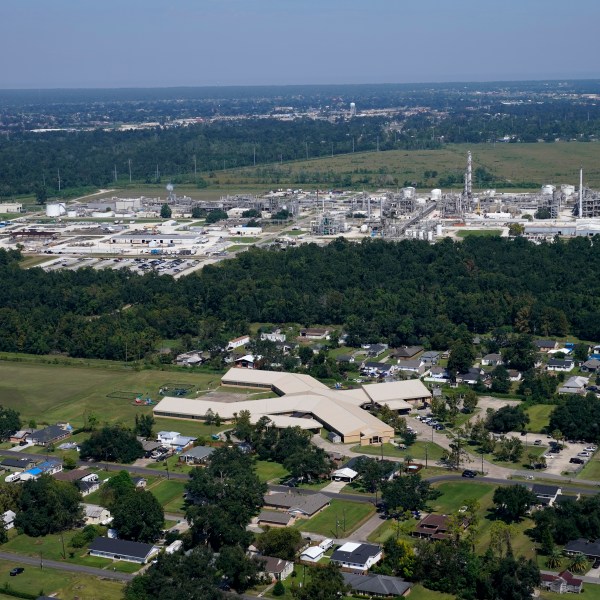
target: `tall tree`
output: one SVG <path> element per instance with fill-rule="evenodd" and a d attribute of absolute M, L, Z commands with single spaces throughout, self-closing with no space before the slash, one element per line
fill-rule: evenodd
<path fill-rule="evenodd" d="M 496 512 L 506 523 L 516 522 L 520 521 L 531 505 L 536 502 L 536 496 L 524 486 L 520 484 L 497 487 L 494 493 L 493 501 L 496 506 Z"/>
<path fill-rule="evenodd" d="M 113 525 L 117 530 L 121 538 L 134 541 L 147 543 L 156 541 L 159 537 L 164 525 L 164 512 L 159 502 L 151 492 L 143 490 L 135 490 L 120 498 L 119 502 L 112 505 Z"/>
<path fill-rule="evenodd" d="M 13 409 L 0 405 L 0 440 L 5 440 L 21 428 L 22 422 L 19 416 L 19 413 Z"/>

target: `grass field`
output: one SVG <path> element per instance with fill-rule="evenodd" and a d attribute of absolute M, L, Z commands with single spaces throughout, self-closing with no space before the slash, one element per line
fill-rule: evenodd
<path fill-rule="evenodd" d="M 290 474 L 284 466 L 277 462 L 256 460 L 255 464 L 256 472 L 261 482 L 267 482 L 276 479 L 280 479 Z"/>
<path fill-rule="evenodd" d="M 121 600 L 123 591 L 123 584 L 113 581 L 101 579 L 93 576 L 74 574 L 45 567 L 42 569 L 29 566 L 25 566 L 25 572 L 17 577 L 10 577 L 8 573 L 12 568 L 23 565 L 3 560 L 0 564 L 0 591 L 7 583 L 14 591 L 32 594 L 55 594 L 63 600 Z M 0 593 L 0 599 L 15 597 Z"/>
<path fill-rule="evenodd" d="M 579 473 L 576 477 L 579 479 L 598 480 L 600 481 L 600 454 L 598 451 L 589 461 Z"/>
<path fill-rule="evenodd" d="M 320 534 L 326 536 L 338 537 L 343 537 L 349 534 L 357 528 L 375 512 L 375 508 L 372 504 L 333 499 L 328 507 L 310 519 L 306 520 L 302 519 L 296 522 L 293 526 L 301 530 Z"/>
<path fill-rule="evenodd" d="M 534 432 L 541 432 L 543 428 L 549 424 L 550 415 L 556 407 L 553 405 L 544 405 L 540 404 L 528 407 L 525 411 L 528 415 L 530 419 L 527 429 Z"/>
<path fill-rule="evenodd" d="M 455 482 L 445 482 L 434 487 L 443 494 L 435 500 L 429 503 L 434 512 L 444 514 L 451 514 L 457 511 L 460 507 L 464 505 L 466 500 L 473 499 L 479 502 L 481 506 L 486 508 L 492 505 L 492 497 L 496 486 L 490 484 L 459 481 Z"/>
<path fill-rule="evenodd" d="M 179 501 L 183 502 L 183 496 L 185 485 L 185 481 L 167 480 L 162 480 L 156 484 L 148 487 L 147 488 L 157 499 L 163 507 L 174 501 L 180 500 Z"/>
<path fill-rule="evenodd" d="M 0 395 L 3 405 L 19 410 L 23 420 L 35 419 L 38 424 L 68 421 L 75 426 L 83 425 L 85 414 L 96 414 L 100 421 L 121 422 L 132 425 L 136 414 L 151 412 L 151 407 L 140 407 L 131 405 L 136 393 L 141 393 L 157 401 L 159 388 L 166 383 L 173 382 L 193 385 L 202 391 L 210 384 L 214 387 L 219 381 L 219 375 L 204 373 L 165 372 L 158 370 L 133 371 L 122 367 L 110 368 L 100 368 L 14 362 L 0 362 Z M 160 419 L 155 428 L 176 429 L 183 434 L 208 435 L 209 428 L 200 423 Z M 132 392 L 131 399 L 107 397 L 117 391 Z M 104 363 L 109 367 L 112 363 Z"/>
<path fill-rule="evenodd" d="M 432 443 L 417 441 L 406 450 L 401 450 L 391 444 L 383 444 L 383 456 L 398 457 L 405 458 L 407 455 L 416 460 L 425 460 L 426 448 L 427 452 L 428 461 L 438 461 L 442 457 L 444 450 L 436 444 Z M 381 456 L 381 447 L 377 446 L 355 446 L 350 450 L 360 453 Z"/>

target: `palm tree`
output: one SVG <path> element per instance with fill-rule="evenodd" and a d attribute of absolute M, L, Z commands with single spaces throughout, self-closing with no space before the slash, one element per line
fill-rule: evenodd
<path fill-rule="evenodd" d="M 552 569 L 559 569 L 562 563 L 563 557 L 562 553 L 558 548 L 554 548 L 548 556 L 546 562 L 547 566 Z"/>
<path fill-rule="evenodd" d="M 586 555 L 581 554 L 577 554 L 579 555 L 574 556 L 570 564 L 570 570 L 575 573 L 583 573 L 587 571 L 589 567 Z"/>

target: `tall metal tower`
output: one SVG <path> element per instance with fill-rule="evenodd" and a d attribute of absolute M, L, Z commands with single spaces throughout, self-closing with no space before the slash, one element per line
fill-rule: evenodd
<path fill-rule="evenodd" d="M 469 200 L 472 196 L 472 156 L 469 150 L 467 160 L 467 167 L 465 177 L 465 181 L 464 194 Z"/>

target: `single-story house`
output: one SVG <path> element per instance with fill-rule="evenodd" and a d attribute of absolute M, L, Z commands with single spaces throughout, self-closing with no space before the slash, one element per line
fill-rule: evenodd
<path fill-rule="evenodd" d="M 358 475 L 358 473 L 352 469 L 346 467 L 334 471 L 331 475 L 331 479 L 338 481 L 343 481 L 352 482 Z"/>
<path fill-rule="evenodd" d="M 581 366 L 581 370 L 585 372 L 596 373 L 600 372 L 600 360 L 596 359 L 591 359 L 584 362 Z"/>
<path fill-rule="evenodd" d="M 61 461 L 57 459 L 49 459 L 36 465 L 44 474 L 53 475 L 58 473 L 63 470 L 63 466 Z"/>
<path fill-rule="evenodd" d="M 386 344 L 371 344 L 367 349 L 367 356 L 372 357 L 377 357 L 388 349 L 388 345 Z"/>
<path fill-rule="evenodd" d="M 56 425 L 52 425 L 33 432 L 29 437 L 33 444 L 43 446 L 56 443 L 58 441 L 67 437 L 71 434 L 71 430 L 64 429 Z"/>
<path fill-rule="evenodd" d="M 330 505 L 330 498 L 320 493 L 306 495 L 291 493 L 276 492 L 264 495 L 264 507 L 273 508 L 284 510 L 292 515 L 297 516 L 310 517 Z"/>
<path fill-rule="evenodd" d="M 596 539 L 594 542 L 583 538 L 579 538 L 568 542 L 564 547 L 563 552 L 568 555 L 571 556 L 582 554 L 584 555 L 593 562 L 600 559 L 600 539 Z"/>
<path fill-rule="evenodd" d="M 575 577 L 573 575 L 570 571 L 566 570 L 557 575 L 541 573 L 541 587 L 550 591 L 561 594 L 564 593 L 581 593 L 583 590 L 583 580 Z"/>
<path fill-rule="evenodd" d="M 83 503 L 85 524 L 88 525 L 105 525 L 111 522 L 113 518 L 109 510 L 99 505 L 89 504 Z"/>
<path fill-rule="evenodd" d="M 150 440 L 146 440 L 138 437 L 138 441 L 141 443 L 145 454 L 145 458 L 150 458 L 153 452 L 159 450 L 163 445 L 159 442 Z"/>
<path fill-rule="evenodd" d="M 450 537 L 449 527 L 450 525 L 450 519 L 447 515 L 427 514 L 420 522 L 412 533 L 413 536 L 426 539 L 446 539 Z M 466 528 L 468 522 L 464 521 L 462 525 Z"/>
<path fill-rule="evenodd" d="M 336 361 L 338 363 L 348 364 L 352 364 L 355 363 L 355 356 L 353 355 L 347 354 L 349 355 L 341 355 L 337 356 Z"/>
<path fill-rule="evenodd" d="M 206 359 L 202 352 L 198 351 L 191 351 L 193 352 L 188 352 L 177 355 L 175 361 L 177 365 L 182 366 L 190 367 L 194 366 L 198 366 L 204 363 Z"/>
<path fill-rule="evenodd" d="M 27 439 L 34 430 L 32 429 L 23 429 L 25 430 L 20 430 L 14 433 L 8 438 L 11 443 L 17 444 Z"/>
<path fill-rule="evenodd" d="M 391 375 L 395 372 L 397 368 L 394 364 L 390 363 L 386 363 L 374 361 L 365 361 L 361 367 L 362 371 L 370 375 L 377 375 L 382 377 L 386 377 Z"/>
<path fill-rule="evenodd" d="M 32 460 L 28 458 L 21 458 L 3 457 L 0 461 L 0 465 L 4 470 L 11 471 L 21 471 L 30 469 L 34 467 L 36 463 Z"/>
<path fill-rule="evenodd" d="M 397 370 L 406 372 L 415 373 L 419 375 L 423 375 L 426 371 L 426 367 L 422 360 L 418 359 L 414 360 L 397 360 Z"/>
<path fill-rule="evenodd" d="M 574 367 L 574 361 L 571 359 L 557 359 L 553 358 L 548 361 L 547 366 L 547 371 L 566 372 L 571 371 Z"/>
<path fill-rule="evenodd" d="M 264 556 L 259 556 L 258 559 L 265 562 L 264 570 L 263 573 L 269 577 L 273 581 L 284 580 L 292 573 L 294 566 L 293 562 L 274 557 Z"/>
<path fill-rule="evenodd" d="M 182 436 L 179 432 L 171 431 L 160 431 L 157 435 L 157 441 L 162 445 L 170 447 L 180 447 L 184 448 L 193 442 L 197 439 L 196 437 Z"/>
<path fill-rule="evenodd" d="M 403 346 L 392 350 L 391 355 L 393 358 L 400 359 L 410 359 L 418 354 L 423 351 L 423 346 Z"/>
<path fill-rule="evenodd" d="M 98 537 L 89 545 L 89 555 L 94 556 L 143 564 L 147 563 L 152 557 L 158 553 L 159 548 L 152 544 L 148 544 L 112 538 L 102 537 Z"/>
<path fill-rule="evenodd" d="M 85 468 L 80 468 L 67 471 L 62 471 L 58 472 L 53 475 L 55 479 L 62 481 L 72 482 L 74 483 L 78 481 L 98 481 L 99 479 L 96 473 L 92 472 Z"/>
<path fill-rule="evenodd" d="M 6 530 L 14 528 L 14 522 L 16 517 L 16 513 L 12 510 L 8 510 L 1 515 L 0 516 L 0 520 Z"/>
<path fill-rule="evenodd" d="M 245 335 L 233 339 L 229 341 L 227 346 L 227 350 L 233 350 L 249 343 L 250 341 L 250 335 Z"/>
<path fill-rule="evenodd" d="M 83 497 L 91 494 L 96 491 L 100 488 L 100 483 L 99 478 L 95 480 L 91 480 L 87 481 L 81 480 L 76 481 L 75 484 L 79 490 Z"/>
<path fill-rule="evenodd" d="M 427 351 L 422 354 L 420 358 L 426 366 L 433 366 L 437 365 L 441 355 L 441 353 L 437 351 Z"/>
<path fill-rule="evenodd" d="M 534 340 L 534 345 L 538 351 L 546 353 L 550 351 L 550 350 L 554 350 L 558 348 L 558 342 L 551 340 Z"/>
<path fill-rule="evenodd" d="M 331 562 L 338 564 L 343 569 L 349 569 L 355 571 L 365 572 L 382 559 L 382 551 L 381 547 L 376 545 L 352 542 L 347 542 L 335 550 L 330 558 Z"/>
<path fill-rule="evenodd" d="M 485 372 L 478 368 L 472 367 L 465 373 L 457 374 L 455 379 L 457 383 L 466 383 L 470 385 L 475 385 L 479 379 L 484 376 Z"/>
<path fill-rule="evenodd" d="M 502 354 L 497 353 L 491 353 L 486 355 L 482 358 L 481 365 L 484 366 L 498 366 L 503 364 Z"/>
<path fill-rule="evenodd" d="M 331 330 L 324 328 L 307 328 L 300 331 L 300 337 L 308 339 L 314 339 L 314 340 L 318 339 L 322 340 L 324 339 L 328 339 Z"/>
<path fill-rule="evenodd" d="M 322 547 L 318 546 L 310 546 L 304 549 L 300 555 L 300 560 L 302 561 L 314 563 L 318 562 L 324 555 L 325 551 Z"/>
<path fill-rule="evenodd" d="M 337 433 L 333 431 L 330 431 L 327 436 L 327 438 L 330 442 L 335 443 L 341 443 L 342 441 L 342 437 Z"/>
<path fill-rule="evenodd" d="M 444 381 L 450 379 L 450 372 L 444 367 L 434 366 L 431 367 L 429 377 L 437 380 Z"/>
<path fill-rule="evenodd" d="M 516 382 L 521 381 L 522 377 L 522 373 L 517 370 L 511 369 L 507 371 L 509 375 L 509 380 L 512 382 Z"/>
<path fill-rule="evenodd" d="M 558 393 L 580 394 L 584 393 L 586 387 L 589 382 L 589 379 L 581 376 L 572 376 L 558 389 Z"/>
<path fill-rule="evenodd" d="M 235 366 L 238 368 L 256 369 L 260 367 L 262 363 L 262 355 L 257 355 L 247 354 L 240 357 L 235 360 Z"/>
<path fill-rule="evenodd" d="M 280 332 L 282 331 L 278 329 L 272 332 L 265 332 L 261 333 L 260 338 L 263 341 L 270 341 L 276 343 L 281 343 L 286 342 L 286 334 Z"/>
<path fill-rule="evenodd" d="M 532 493 L 535 494 L 539 501 L 539 503 L 545 506 L 552 506 L 554 503 L 557 497 L 561 492 L 561 488 L 557 486 L 541 484 L 534 484 L 532 488 Z"/>
<path fill-rule="evenodd" d="M 136 489 L 142 489 L 146 487 L 147 485 L 147 481 L 145 478 L 139 477 L 132 477 L 132 481 Z"/>
<path fill-rule="evenodd" d="M 180 455 L 179 460 L 180 462 L 184 462 L 187 464 L 208 464 L 211 455 L 215 450 L 214 448 L 206 446 L 197 446 L 188 450 Z"/>
<path fill-rule="evenodd" d="M 294 522 L 294 517 L 286 512 L 278 511 L 272 511 L 264 510 L 258 515 L 257 522 L 258 525 L 267 525 L 273 527 L 286 527 Z"/>
<path fill-rule="evenodd" d="M 361 574 L 342 572 L 344 583 L 350 587 L 353 593 L 361 595 L 366 595 L 370 597 L 391 597 L 396 598 L 408 595 L 413 584 L 407 582 L 401 578 L 392 576 L 380 575 L 370 573 L 365 575 Z"/>

